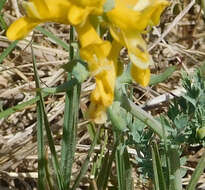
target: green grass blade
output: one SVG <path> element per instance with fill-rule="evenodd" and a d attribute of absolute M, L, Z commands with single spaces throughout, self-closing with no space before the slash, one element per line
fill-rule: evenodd
<path fill-rule="evenodd" d="M 99 165 L 99 172 L 97 178 L 97 186 L 99 190 L 103 190 L 106 189 L 109 181 L 109 177 L 111 173 L 113 161 L 114 161 L 117 148 L 117 147 L 119 143 L 119 142 L 117 139 L 112 150 L 111 155 L 110 154 L 108 150 L 107 152 L 103 158 L 102 159 L 102 163 L 103 164 Z"/>
<path fill-rule="evenodd" d="M 192 175 L 191 179 L 187 188 L 187 190 L 191 190 L 195 189 L 196 186 L 199 179 L 205 168 L 205 152 L 204 152 L 199 161 L 195 169 L 193 174 Z"/>
<path fill-rule="evenodd" d="M 110 155 L 108 150 L 102 159 L 101 167 L 99 168 L 99 172 L 97 178 L 97 186 L 99 190 L 103 190 L 106 189 L 105 184 L 107 184 L 107 180 L 108 180 L 107 176 L 109 168 L 108 165 L 109 167 L 109 163 Z"/>
<path fill-rule="evenodd" d="M 161 123 L 164 127 L 163 128 L 163 141 L 164 141 L 163 145 L 165 152 L 166 168 L 166 175 L 165 173 L 166 181 L 166 186 L 168 190 L 170 190 L 170 180 L 171 172 L 170 161 L 168 156 L 168 152 L 169 148 L 168 149 L 169 145 L 168 147 L 167 136 L 164 134 L 166 134 L 166 130 L 164 118 L 161 116 L 160 117 Z"/>
<path fill-rule="evenodd" d="M 170 77 L 176 69 L 176 68 L 177 67 L 173 66 L 168 68 L 162 73 L 157 75 L 151 75 L 151 79 L 150 80 L 149 85 L 155 85 L 159 83 L 164 81 Z"/>
<path fill-rule="evenodd" d="M 119 149 L 119 146 L 118 146 L 115 157 L 116 161 L 117 174 L 118 184 L 118 189 L 120 190 L 124 190 L 126 188 L 125 185 L 123 173 L 123 169 L 124 165 L 123 159 Z"/>
<path fill-rule="evenodd" d="M 7 0 L 1 0 L 0 3 L 0 12 L 3 8 L 3 7 Z"/>
<path fill-rule="evenodd" d="M 41 89 L 43 93 L 55 94 L 58 93 L 72 91 L 73 86 L 77 85 L 79 82 L 74 78 L 56 87 L 50 88 L 45 88 Z"/>
<path fill-rule="evenodd" d="M 170 178 L 170 189 L 173 190 L 182 190 L 182 179 L 180 169 L 180 158 L 179 153 L 177 147 L 171 146 L 170 146 L 168 150 L 168 155 L 170 166 L 171 171 Z"/>
<path fill-rule="evenodd" d="M 46 160 L 45 151 L 44 144 L 45 146 L 44 135 L 44 119 L 43 106 L 41 102 L 41 93 L 37 92 L 36 95 L 38 96 L 35 98 L 40 100 L 38 102 L 37 100 L 37 139 L 38 157 L 38 185 L 40 190 L 44 190 L 45 188 L 46 166 Z M 33 54 L 33 59 L 34 75 L 36 86 L 36 88 L 40 88 L 40 84 L 35 63 L 35 58 Z M 31 45 L 32 54 L 33 53 L 33 50 Z"/>
<path fill-rule="evenodd" d="M 10 52 L 15 48 L 18 42 L 18 40 L 16 40 L 12 42 L 9 46 L 9 47 L 6 48 L 0 56 L 0 65 L 6 56 L 7 57 Z"/>
<path fill-rule="evenodd" d="M 77 127 L 78 115 L 80 96 L 81 86 L 80 84 L 76 84 L 72 86 L 71 85 L 71 90 L 66 92 L 66 96 L 65 107 L 64 115 L 63 134 L 62 140 L 61 159 L 61 166 L 65 183 L 65 188 L 68 189 L 70 185 L 70 182 L 72 170 L 72 166 L 74 161 L 74 157 L 76 146 L 76 139 Z M 74 49 L 72 45 L 72 43 L 74 39 L 74 30 L 72 26 L 70 32 L 69 57 L 71 62 L 74 58 Z M 69 73 L 68 78 L 68 80 L 71 80 L 71 73 Z"/>
<path fill-rule="evenodd" d="M 4 19 L 2 14 L 0 14 L 0 28 L 1 26 L 2 30 L 6 30 L 7 29 L 7 25 Z"/>
<path fill-rule="evenodd" d="M 28 106 L 34 104 L 39 101 L 40 97 L 39 99 L 39 96 L 35 96 L 37 97 L 31 99 L 27 101 L 12 107 L 7 109 L 4 111 L 0 112 L 0 119 L 5 118 L 12 114 L 16 112 L 21 111 Z M 43 94 L 43 98 L 44 97 L 48 96 L 48 94 Z"/>
<path fill-rule="evenodd" d="M 38 92 L 37 92 L 40 99 L 39 98 L 39 103 L 41 106 L 41 114 L 43 115 L 44 123 L 45 128 L 48 141 L 49 146 L 51 153 L 51 157 L 54 170 L 57 179 L 57 183 L 59 190 L 64 190 L 63 184 L 64 185 L 62 176 L 59 165 L 55 148 L 54 141 L 52 137 L 52 133 L 50 128 L 47 116 L 45 111 L 45 107 L 43 99 L 42 92 L 40 91 Z M 31 50 L 32 54 L 33 64 L 35 80 L 37 89 L 40 89 L 40 81 L 38 76 L 36 63 L 34 53 L 33 55 L 33 50 L 31 45 Z"/>
<path fill-rule="evenodd" d="M 146 124 L 161 138 L 164 138 L 162 137 L 167 135 L 168 134 L 164 134 L 163 128 L 160 122 L 159 122 L 153 118 L 150 114 L 145 111 L 128 99 L 126 95 L 122 95 L 122 107 L 132 114 L 134 116 Z"/>
<path fill-rule="evenodd" d="M 163 172 L 162 167 L 161 161 L 159 153 L 158 148 L 156 143 L 155 143 L 151 146 L 152 156 L 152 162 L 154 174 L 155 190 L 167 190 L 166 185 L 166 184 Z"/>
<path fill-rule="evenodd" d="M 127 190 L 131 190 L 133 189 L 133 185 L 132 172 L 132 168 L 130 163 L 129 156 L 127 149 L 127 147 L 124 152 L 124 157 L 125 169 L 125 173 L 126 185 L 125 185 Z"/>
<path fill-rule="evenodd" d="M 79 175 L 78 175 L 72 188 L 70 189 L 75 190 L 76 190 L 76 189 L 78 186 L 82 178 L 86 173 L 88 169 L 90 158 L 92 154 L 94 151 L 95 146 L 96 146 L 100 131 L 100 127 L 99 127 L 95 136 L 92 144 L 89 150 L 86 158 L 84 162 L 82 167 L 81 168 Z"/>
<path fill-rule="evenodd" d="M 106 160 L 103 159 L 106 157 L 105 152 L 106 152 L 106 148 L 108 141 L 108 135 L 106 130 L 101 130 L 101 135 L 103 131 L 104 132 L 103 137 L 104 137 L 103 144 L 101 144 L 100 150 L 100 154 L 97 154 L 95 159 L 94 160 L 90 174 L 92 176 L 96 176 L 97 178 L 97 173 L 98 175 L 102 166 L 102 162 Z M 87 129 L 91 140 L 93 141 L 96 134 L 96 130 L 94 128 L 94 124 L 88 124 L 88 125 Z M 110 156 L 107 156 L 107 160 L 109 157 Z M 108 164 L 104 165 L 104 166 L 108 166 L 106 165 Z M 90 132 L 89 130 L 90 128 Z"/>
<path fill-rule="evenodd" d="M 118 188 L 120 190 L 132 190 L 133 188 L 133 183 L 131 175 L 132 169 L 131 170 L 131 165 L 129 160 L 129 156 L 126 148 L 124 144 L 122 143 L 121 142 L 117 148 L 116 155 L 116 166 L 117 170 Z"/>
<path fill-rule="evenodd" d="M 41 104 L 38 100 L 37 103 L 37 139 L 38 157 L 38 189 L 43 190 L 45 189 L 45 182 L 46 172 L 45 174 L 46 159 L 44 145 L 44 132 L 43 128 L 44 126 L 43 109 Z M 37 98 L 35 99 L 40 99 L 40 98 L 37 94 Z"/>
<path fill-rule="evenodd" d="M 61 38 L 56 37 L 55 35 L 50 32 L 39 26 L 37 26 L 36 29 L 53 40 L 54 41 L 59 45 L 65 49 L 65 50 L 69 52 L 70 50 L 70 48 L 68 44 L 60 39 Z"/>
<path fill-rule="evenodd" d="M 71 91 L 73 86 L 73 85 L 78 84 L 78 81 L 75 79 L 71 79 L 70 81 L 66 82 L 65 83 L 53 88 L 45 88 L 41 89 L 42 94 L 43 98 L 48 96 L 49 94 L 53 94 L 51 95 L 58 93 L 67 91 Z M 21 111 L 28 106 L 29 106 L 39 101 L 39 96 L 36 97 L 31 99 L 27 101 L 12 107 L 0 112 L 0 119 L 7 117 L 12 114 L 18 111 Z"/>
<path fill-rule="evenodd" d="M 66 99 L 64 117 L 63 134 L 62 141 L 61 160 L 61 166 L 63 173 L 64 179 L 67 179 L 65 186 L 68 187 L 70 182 L 71 173 L 72 169 L 72 165 L 74 160 L 75 149 L 76 145 L 76 131 L 78 115 L 79 103 L 79 86 L 75 85 L 72 90 L 66 93 Z"/>

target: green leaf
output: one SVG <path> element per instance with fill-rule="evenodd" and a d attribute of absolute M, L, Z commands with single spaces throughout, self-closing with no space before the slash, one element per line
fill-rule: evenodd
<path fill-rule="evenodd" d="M 6 2 L 6 0 L 1 0 L 0 3 L 0 11 L 1 11 L 3 7 Z"/>
<path fill-rule="evenodd" d="M 162 73 L 157 75 L 151 75 L 151 79 L 150 80 L 149 85 L 155 85 L 159 83 L 164 81 L 170 77 L 176 69 L 176 68 L 177 67 L 173 66 L 168 68 Z"/>
<path fill-rule="evenodd" d="M 2 29 L 2 30 L 6 30 L 7 29 L 7 25 L 4 19 L 2 14 L 0 14 L 0 25 Z"/>
<path fill-rule="evenodd" d="M 87 67 L 86 63 L 80 60 L 74 59 L 76 60 L 73 60 L 67 64 L 65 64 L 61 67 L 65 70 L 70 73 L 72 73 L 73 76 L 77 79 L 79 83 L 81 83 L 86 80 L 90 73 L 89 72 L 87 68 Z"/>
<path fill-rule="evenodd" d="M 39 26 L 37 26 L 36 29 L 37 30 L 41 32 L 42 33 L 47 36 L 54 41 L 59 45 L 65 49 L 65 50 L 69 52 L 70 50 L 70 48 L 68 44 L 60 39 L 61 38 L 56 37 L 55 35 L 50 32 Z"/>
<path fill-rule="evenodd" d="M 63 133 L 61 151 L 61 166 L 63 174 L 64 182 L 64 186 L 66 190 L 69 189 L 70 184 L 71 180 L 73 161 L 74 163 L 74 157 L 76 148 L 77 128 L 78 116 L 79 106 L 81 87 L 81 83 L 76 83 L 78 84 L 74 84 L 71 86 L 71 90 L 67 91 L 66 90 L 65 109 L 64 114 Z M 71 25 L 70 32 L 70 39 L 69 50 L 70 48 L 69 54 L 70 62 L 72 62 L 75 56 L 74 49 L 72 45 L 74 41 L 74 29 Z M 72 80 L 72 74 L 68 73 L 68 81 Z M 75 77 L 73 77 L 73 79 L 77 81 Z"/>
<path fill-rule="evenodd" d="M 0 59 L 0 65 L 6 56 L 7 57 L 10 52 L 15 48 L 18 42 L 18 40 L 16 40 L 12 42 L 9 46 L 9 47 L 4 50 L 2 54 L 1 52 Z"/>
<path fill-rule="evenodd" d="M 45 126 L 46 135 L 48 140 L 49 147 L 51 152 L 51 157 L 54 170 L 57 179 L 57 183 L 59 190 L 64 190 L 63 184 L 64 186 L 62 174 L 60 169 L 56 151 L 54 141 L 49 123 L 48 118 L 46 114 L 44 101 L 43 96 L 41 91 L 37 91 L 37 95 L 39 96 L 39 100 L 38 105 L 41 116 L 40 125 L 41 127 Z M 36 60 L 34 55 L 32 45 L 31 47 L 32 59 L 33 63 L 34 75 L 36 86 L 37 89 L 40 89 L 40 80 L 37 71 Z M 42 139 L 44 134 L 39 135 L 39 139 L 40 137 Z M 41 146 L 39 151 L 43 151 L 42 148 L 42 144 Z M 43 133 L 42 129 L 41 129 L 39 133 Z M 49 179 L 48 180 L 49 182 Z"/>
<path fill-rule="evenodd" d="M 82 166 L 79 174 L 75 180 L 73 187 L 72 186 L 71 190 L 76 190 L 76 189 L 79 185 L 81 179 L 83 178 L 87 171 L 89 167 L 89 164 L 91 156 L 94 151 L 95 146 L 96 146 L 100 131 L 100 127 L 99 127 L 95 136 L 92 144 L 89 150 L 86 158 L 84 162 L 83 166 Z"/>
<path fill-rule="evenodd" d="M 40 89 L 39 92 L 40 90 L 43 94 L 43 98 L 48 96 L 50 94 L 54 94 L 69 91 L 71 91 L 73 86 L 77 84 L 79 82 L 74 78 L 56 87 L 46 88 Z M 0 110 L 0 119 L 7 117 L 12 114 L 16 112 L 21 111 L 26 108 L 26 107 L 35 103 L 38 101 L 39 101 L 39 96 L 36 96 L 36 97 L 12 107 L 5 110 Z"/>
<path fill-rule="evenodd" d="M 178 130 L 182 131 L 183 130 L 184 130 L 188 122 L 188 116 L 186 115 L 180 115 L 174 119 L 174 123 Z"/>
<path fill-rule="evenodd" d="M 168 157 L 170 165 L 171 172 L 170 175 L 170 186 L 171 190 L 182 190 L 182 180 L 180 166 L 180 156 L 178 150 L 178 148 L 174 146 L 169 146 L 168 151 Z"/>
<path fill-rule="evenodd" d="M 141 143 L 141 136 L 144 130 L 144 129 L 146 126 L 144 123 L 139 120 L 135 118 L 135 119 L 132 125 L 129 126 L 130 130 L 130 134 L 132 137 L 135 143 Z"/>
<path fill-rule="evenodd" d="M 195 169 L 193 174 L 192 175 L 190 182 L 187 188 L 187 190 L 194 190 L 201 175 L 202 174 L 205 167 L 205 152 L 204 152 L 199 161 Z"/>
<path fill-rule="evenodd" d="M 82 64 L 79 62 L 77 62 L 72 71 L 72 73 L 77 80 L 81 83 L 85 81 L 88 77 L 89 76 L 89 72 L 86 67 L 86 66 Z"/>
<path fill-rule="evenodd" d="M 147 125 L 161 138 L 163 137 L 163 132 L 163 127 L 160 122 L 159 122 L 155 119 L 147 112 L 145 111 L 134 103 L 128 99 L 126 95 L 124 94 L 121 95 L 122 107 L 128 112 L 129 112 L 135 117 L 146 124 Z M 164 134 L 166 137 L 167 135 L 168 134 Z"/>
<path fill-rule="evenodd" d="M 120 102 L 115 101 L 108 109 L 108 115 L 112 123 L 112 125 L 114 129 L 114 130 L 124 132 L 128 130 L 127 125 L 128 124 L 127 121 L 127 113 L 125 109 L 124 109 L 120 106 Z"/>
<path fill-rule="evenodd" d="M 151 146 L 152 154 L 152 162 L 153 166 L 154 176 L 155 189 L 158 190 L 167 190 L 165 180 L 164 174 L 163 174 L 161 161 L 159 152 L 158 147 L 156 143 L 155 143 Z"/>
<path fill-rule="evenodd" d="M 129 159 L 129 157 L 127 149 L 123 143 L 121 143 L 117 148 L 116 155 L 115 153 L 116 163 L 117 172 L 118 184 L 118 189 L 121 190 L 132 190 L 133 184 L 133 180 L 131 174 L 132 168 Z"/>

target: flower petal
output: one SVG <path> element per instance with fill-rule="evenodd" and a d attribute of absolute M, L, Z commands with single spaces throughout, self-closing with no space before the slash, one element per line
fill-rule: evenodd
<path fill-rule="evenodd" d="M 153 7 L 154 11 L 152 13 L 151 18 L 153 25 L 158 25 L 160 20 L 160 16 L 165 8 L 170 4 L 168 1 L 162 0 L 155 1 L 157 0 L 154 1 L 156 2 Z"/>
<path fill-rule="evenodd" d="M 76 28 L 78 35 L 80 43 L 82 48 L 87 46 L 91 44 L 97 44 L 102 42 L 102 41 L 92 25 L 87 21 L 83 26 L 76 26 Z"/>
<path fill-rule="evenodd" d="M 26 3 L 30 3 L 34 5 L 35 7 L 35 8 L 40 16 L 40 17 L 44 17 L 44 18 L 48 15 L 48 11 L 47 0 L 30 0 L 29 2 L 25 1 L 23 2 Z M 32 12 L 32 7 L 31 10 L 28 10 L 28 12 L 26 8 L 26 11 L 28 13 L 30 11 Z"/>
<path fill-rule="evenodd" d="M 105 122 L 106 119 L 105 114 L 107 108 L 112 104 L 114 97 L 114 90 L 116 75 L 114 64 L 111 63 L 113 62 L 109 62 L 109 70 L 105 70 L 101 71 L 98 75 L 95 76 L 96 80 L 96 87 L 93 91 L 91 95 L 91 105 L 90 105 L 88 113 L 89 113 L 89 117 L 94 120 L 94 121 L 99 123 L 101 120 L 101 122 Z"/>
<path fill-rule="evenodd" d="M 117 59 L 117 56 L 119 52 L 115 52 L 111 46 L 110 42 L 99 39 L 98 39 L 96 44 L 91 43 L 93 42 L 93 41 L 88 45 L 80 49 L 80 54 L 82 58 L 88 62 L 89 69 L 91 73 L 95 78 L 96 83 L 96 87 L 93 91 L 91 95 L 91 102 L 88 113 L 89 117 L 98 123 L 103 122 L 105 122 L 106 119 L 105 114 L 107 108 L 112 104 L 114 97 L 114 91 L 116 75 L 116 64 L 114 63 Z"/>
<path fill-rule="evenodd" d="M 13 23 L 10 26 L 6 33 L 6 37 L 7 36 L 9 40 L 19 40 L 23 38 L 36 26 L 41 22 L 39 22 L 33 19 L 27 17 L 23 17 L 17 20 Z"/>
<path fill-rule="evenodd" d="M 75 25 L 84 24 L 86 20 L 87 17 L 92 10 L 90 7 L 85 7 L 85 8 L 83 7 L 72 5 L 68 12 L 68 20 L 69 20 L 71 24 Z"/>
<path fill-rule="evenodd" d="M 136 11 L 133 10 L 125 6 L 123 3 L 120 2 L 116 4 L 115 8 L 110 11 L 109 10 L 106 14 L 107 18 L 111 25 L 119 28 L 122 30 L 131 30 L 135 29 L 137 30 L 141 30 L 141 31 L 145 29 L 147 22 L 147 21 L 142 19 L 140 12 Z M 140 21 L 141 19 L 141 23 Z"/>
<path fill-rule="evenodd" d="M 160 16 L 162 12 L 169 4 L 169 2 L 165 0 L 127 0 L 129 1 L 123 0 L 115 0 L 116 4 L 115 8 L 110 11 L 109 10 L 106 14 L 107 18 L 110 23 L 111 26 L 117 27 L 121 29 L 122 30 L 136 30 L 140 32 L 144 31 L 148 25 L 157 25 L 159 22 Z"/>
<path fill-rule="evenodd" d="M 90 102 L 92 103 L 90 104 L 89 109 L 87 113 L 88 118 L 90 118 L 92 120 L 97 124 L 101 124 L 105 123 L 107 119 L 106 110 L 104 106 L 99 105 L 94 102 Z"/>
<path fill-rule="evenodd" d="M 140 84 L 145 87 L 146 86 L 149 84 L 150 78 L 150 72 L 149 68 L 145 69 L 142 69 L 133 64 L 131 66 L 131 75 L 135 81 L 136 82 Z"/>

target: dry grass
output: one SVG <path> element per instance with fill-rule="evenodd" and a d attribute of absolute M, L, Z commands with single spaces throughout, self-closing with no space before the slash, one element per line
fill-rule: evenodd
<path fill-rule="evenodd" d="M 142 88 L 134 84 L 135 93 L 133 98 L 138 105 L 148 105 L 148 102 L 152 102 L 156 107 L 148 106 L 148 109 L 155 115 L 166 111 L 166 108 L 169 103 L 165 100 L 158 98 L 176 91 L 180 93 L 181 86 L 180 81 L 180 70 L 183 69 L 188 72 L 192 72 L 193 68 L 199 65 L 201 61 L 205 60 L 205 45 L 204 41 L 205 33 L 205 28 L 202 11 L 198 5 L 192 1 L 187 0 L 182 3 L 178 0 L 172 0 L 172 4 L 165 12 L 162 17 L 160 26 L 153 29 L 150 34 L 146 34 L 146 39 L 149 45 L 149 49 L 155 63 L 151 68 L 152 72 L 156 74 L 162 72 L 168 67 L 173 65 L 177 66 L 177 70 L 168 80 L 153 87 Z M 7 118 L 0 120 L 0 189 L 3 189 L 3 184 L 7 182 L 11 186 L 16 187 L 16 189 L 36 189 L 37 168 L 36 123 L 36 109 L 35 104 L 27 107 L 22 111 L 18 111 Z M 30 48 L 28 47 L 30 36 L 24 40 L 19 42 L 17 46 L 3 62 L 0 66 L 0 103 L 4 110 L 28 100 L 35 96 L 35 87 Z M 66 74 L 60 66 L 67 63 L 68 53 L 48 38 L 36 31 L 34 33 L 34 52 L 37 59 L 37 64 L 39 73 L 43 86 L 53 87 L 63 83 L 66 78 Z M 58 93 L 58 95 L 46 98 L 46 107 L 56 142 L 57 151 L 61 151 L 59 145 L 62 132 L 62 124 L 65 96 Z M 76 157 L 76 163 L 73 169 L 74 176 L 79 169 L 85 156 L 90 144 L 89 135 L 87 134 L 86 125 L 87 121 L 80 119 L 78 130 L 78 139 Z M 12 0 L 7 2 L 3 10 L 5 19 L 8 25 L 22 14 L 19 2 Z M 66 42 L 69 42 L 69 26 L 50 23 L 46 23 L 44 27 Z M 90 92 L 94 87 L 90 79 L 83 84 L 81 100 L 81 111 L 86 110 Z M 189 163 L 188 170 L 192 173 L 197 161 L 204 149 L 194 148 L 188 151 L 189 156 Z M 0 54 L 10 43 L 5 36 L 5 31 L 0 31 Z M 190 178 L 189 174 L 184 180 L 185 185 Z M 202 184 L 205 180 L 205 174 L 201 177 Z M 147 189 L 143 186 L 142 189 Z"/>

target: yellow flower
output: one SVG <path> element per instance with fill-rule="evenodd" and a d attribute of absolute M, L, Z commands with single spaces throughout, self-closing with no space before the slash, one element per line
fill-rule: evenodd
<path fill-rule="evenodd" d="M 132 63 L 133 64 L 131 68 L 131 74 L 134 80 L 140 84 L 144 86 L 148 85 L 149 82 L 150 72 L 148 68 L 152 61 L 151 57 L 148 53 L 146 44 L 141 35 L 145 30 L 147 26 L 151 26 L 156 25 L 159 23 L 160 16 L 165 7 L 170 4 L 165 0 L 115 0 L 115 8 L 114 8 L 106 13 L 107 20 L 110 27 L 110 31 L 115 41 L 119 42 L 119 45 L 127 47 L 129 56 Z"/>
<path fill-rule="evenodd" d="M 114 45 L 112 46 L 110 42 L 101 40 L 98 35 L 94 29 L 91 24 L 87 23 L 82 27 L 78 27 L 76 28 L 79 35 L 79 40 L 81 45 L 80 54 L 83 59 L 87 61 L 90 73 L 95 77 L 96 87 L 91 95 L 91 102 L 88 113 L 89 118 L 93 120 L 97 123 L 104 123 L 107 118 L 106 113 L 106 109 L 112 104 L 114 97 L 114 91 L 116 76 L 116 65 L 115 63 L 120 49 Z"/>
<path fill-rule="evenodd" d="M 13 23 L 11 25 L 7 31 L 7 36 L 9 40 L 18 40 L 23 38 L 36 26 L 41 23 L 46 22 L 56 22 L 60 23 L 69 24 L 67 17 L 67 13 L 69 8 L 70 8 L 71 3 L 67 0 L 31 0 L 27 2 L 23 2 L 23 4 L 22 4 L 26 11 L 27 15 L 21 18 L 20 18 Z"/>
<path fill-rule="evenodd" d="M 105 2 L 105 0 L 70 0 L 70 1 L 72 4 L 71 8 L 69 10 L 68 15 L 68 19 L 72 25 L 79 25 L 79 24 L 83 25 L 86 20 L 88 16 L 88 15 L 92 14 L 97 15 L 101 15 L 103 12 L 103 6 Z"/>
<path fill-rule="evenodd" d="M 104 0 L 92 0 L 94 1 L 88 0 L 86 1 L 84 0 L 31 0 L 29 1 L 24 1 L 22 4 L 26 11 L 26 16 L 23 17 L 17 20 L 11 25 L 7 31 L 7 36 L 9 40 L 18 40 L 23 38 L 36 26 L 41 23 L 48 22 L 54 22 L 66 24 L 78 25 L 82 25 L 86 22 L 87 18 L 90 14 L 101 14 L 103 9 Z"/>

